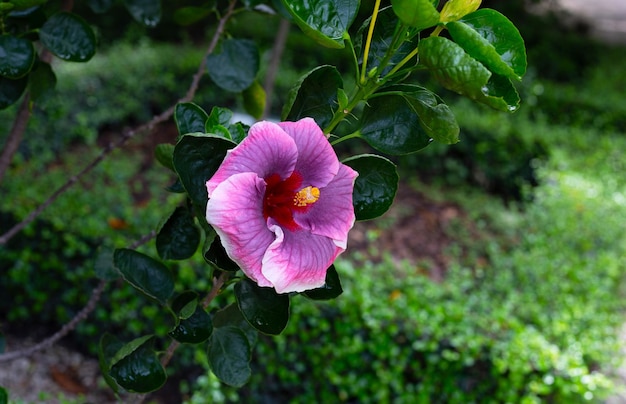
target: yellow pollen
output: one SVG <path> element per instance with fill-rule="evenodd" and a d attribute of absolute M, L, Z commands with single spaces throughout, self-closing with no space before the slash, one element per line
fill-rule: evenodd
<path fill-rule="evenodd" d="M 299 207 L 303 207 L 315 203 L 319 198 L 320 192 L 318 188 L 310 186 L 304 188 L 296 193 L 294 197 L 294 205 Z"/>

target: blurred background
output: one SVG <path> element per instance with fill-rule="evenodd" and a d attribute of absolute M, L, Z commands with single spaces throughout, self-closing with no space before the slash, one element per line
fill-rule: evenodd
<path fill-rule="evenodd" d="M 177 351 L 166 386 L 146 401 L 158 403 L 254 402 L 567 403 L 626 403 L 624 317 L 626 254 L 626 3 L 622 0 L 488 1 L 481 6 L 497 9 L 513 21 L 526 41 L 529 71 L 518 87 L 523 106 L 511 116 L 476 105 L 440 88 L 426 76 L 414 79 L 440 94 L 454 110 L 461 127 L 461 142 L 452 146 L 433 144 L 419 153 L 395 158 L 402 181 L 393 208 L 379 220 L 356 223 L 346 252 L 336 263 L 345 293 L 333 302 L 314 302 L 299 296 L 293 298 L 291 323 L 280 337 L 260 337 L 254 352 L 252 382 L 238 390 L 223 386 L 201 364 L 203 346 L 183 346 Z M 35 106 L 20 152 L 0 186 L 0 228 L 4 231 L 21 219 L 98 154 L 101 147 L 170 106 L 185 93 L 214 28 L 205 22 L 182 28 L 175 24 L 165 3 L 162 22 L 152 30 L 135 23 L 121 5 L 100 16 L 78 1 L 74 9 L 97 27 L 101 49 L 88 64 L 57 63 L 57 91 Z M 99 249 L 125 247 L 157 226 L 182 199 L 163 190 L 175 180 L 170 172 L 154 162 L 153 151 L 158 143 L 175 143 L 177 132 L 171 121 L 121 148 L 45 211 L 43 215 L 0 250 L 0 328 L 7 351 L 30 345 L 55 332 L 83 307 L 96 283 L 94 269 Z M 115 402 L 98 373 L 97 342 L 106 330 L 127 341 L 152 329 L 164 336 L 172 325 L 160 310 L 126 283 L 111 283 L 94 313 L 58 345 L 36 356 L 0 364 L 0 382 L 15 403 Z M 322 49 L 291 25 L 274 88 L 268 116 L 278 118 L 288 90 L 300 76 L 321 63 L 334 64 L 349 76 L 350 56 L 347 52 Z M 261 83 L 266 74 L 280 20 L 268 14 L 240 14 L 227 29 L 235 37 L 256 39 L 262 51 Z M 216 105 L 243 111 L 241 97 L 221 91 L 206 76 L 194 101 L 208 111 Z M 209 290 L 208 269 L 201 259 L 172 264 L 182 287 Z M 0 111 L 0 144 L 4 143 L 17 110 Z M 357 140 L 343 144 L 338 153 L 368 151 L 367 145 Z M 374 2 L 365 0 L 359 20 L 365 19 Z M 148 244 L 143 251 L 153 255 L 154 244 Z"/>

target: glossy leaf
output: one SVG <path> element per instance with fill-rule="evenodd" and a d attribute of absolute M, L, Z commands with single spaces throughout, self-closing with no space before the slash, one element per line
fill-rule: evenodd
<path fill-rule="evenodd" d="M 260 287 L 251 280 L 244 278 L 235 285 L 235 294 L 237 298 L 238 305 L 243 315 L 252 327 L 265 334 L 276 335 L 280 334 L 286 326 L 289 318 L 289 294 L 277 294 L 273 288 L 268 288 Z"/>
<path fill-rule="evenodd" d="M 245 125 L 240 122 L 236 122 L 236 123 L 229 125 L 228 129 L 231 138 L 234 142 L 239 143 L 246 137 L 249 129 L 249 126 Z"/>
<path fill-rule="evenodd" d="M 526 55 L 524 42 L 519 32 L 510 20 L 495 10 L 487 9 L 482 9 L 466 16 L 458 22 L 451 22 L 446 25 L 454 41 L 458 44 L 471 56 L 480 62 L 493 72 L 511 79 L 520 80 L 526 70 Z"/>
<path fill-rule="evenodd" d="M 236 303 L 233 303 L 216 312 L 213 316 L 213 321 L 214 327 L 219 328 L 230 326 L 240 329 L 245 335 L 251 348 L 255 345 L 258 338 L 258 331 L 247 322 Z"/>
<path fill-rule="evenodd" d="M 29 73 L 35 61 L 35 51 L 31 41 L 10 35 L 0 35 L 0 75 L 8 78 L 15 79 L 22 77 Z"/>
<path fill-rule="evenodd" d="M 111 361 L 116 353 L 125 345 L 111 334 L 107 332 L 102 335 L 100 339 L 98 349 L 98 359 L 101 372 L 106 382 L 117 395 L 119 390 L 119 386 L 109 374 Z"/>
<path fill-rule="evenodd" d="M 208 198 L 208 194 L 206 188 L 206 183 L 213 175 L 217 170 L 226 155 L 227 151 L 235 146 L 235 143 L 222 137 L 212 136 L 185 135 L 179 141 L 174 149 L 173 160 L 174 166 L 183 186 L 193 202 L 201 211 L 205 211 Z"/>
<path fill-rule="evenodd" d="M 215 327 L 209 341 L 207 353 L 210 367 L 213 372 L 222 382 L 235 387 L 241 387 L 248 381 L 251 375 L 250 363 L 251 357 L 251 348 L 247 338 L 242 330 L 234 326 L 226 326 L 224 327 Z"/>
<path fill-rule="evenodd" d="M 234 92 L 241 92 L 250 86 L 256 78 L 259 68 L 260 58 L 256 43 L 250 40 L 236 39 L 227 39 L 222 42 L 220 48 L 219 52 L 211 54 L 206 58 L 208 74 L 216 85 L 226 90 Z"/>
<path fill-rule="evenodd" d="M 256 79 L 242 94 L 244 107 L 247 113 L 257 120 L 262 118 L 265 109 L 266 103 L 266 93 L 264 89 Z"/>
<path fill-rule="evenodd" d="M 114 253 L 114 261 L 115 265 L 126 281 L 139 290 L 163 304 L 171 297 L 174 289 L 174 277 L 171 271 L 162 263 L 148 256 L 136 251 L 129 249 L 116 249 Z"/>
<path fill-rule="evenodd" d="M 155 157 L 158 162 L 165 167 L 170 169 L 174 172 L 173 159 L 174 145 L 165 143 L 167 144 L 158 144 L 155 148 Z"/>
<path fill-rule="evenodd" d="M 213 330 L 213 325 L 210 317 L 197 301 L 197 293 L 189 291 L 182 294 L 177 297 L 172 304 L 172 310 L 178 314 L 180 320 L 173 330 L 168 333 L 171 337 L 182 343 L 198 344 L 205 341 L 210 337 Z"/>
<path fill-rule="evenodd" d="M 0 110 L 5 109 L 19 100 L 25 89 L 29 80 L 25 77 L 15 80 L 7 78 L 0 77 Z"/>
<path fill-rule="evenodd" d="M 345 46 L 344 41 L 344 37 L 355 18 L 359 9 L 360 3 L 358 0 L 283 0 L 281 1 L 296 23 L 306 35 L 310 37 L 323 46 L 331 48 L 342 48 Z"/>
<path fill-rule="evenodd" d="M 81 18 L 74 14 L 65 12 L 60 12 L 50 17 L 41 28 L 39 33 L 42 44 L 58 57 L 64 60 L 79 62 L 85 62 L 91 59 L 96 51 L 96 40 L 94 32 L 88 24 Z"/>
<path fill-rule="evenodd" d="M 339 276 L 334 266 L 335 265 L 331 265 L 327 271 L 324 285 L 318 288 L 310 290 L 303 292 L 304 295 L 309 298 L 315 300 L 328 300 L 333 299 L 344 293 L 341 285 Z"/>
<path fill-rule="evenodd" d="M 341 76 L 335 67 L 326 65 L 318 67 L 306 74 L 290 92 L 282 113 L 282 120 L 295 121 L 305 117 L 312 117 L 320 127 L 324 128 L 330 123 L 333 117 L 334 113 L 333 109 L 338 105 L 337 94 L 337 89 L 343 87 L 343 82 Z"/>
<path fill-rule="evenodd" d="M 87 0 L 87 4 L 92 11 L 97 14 L 102 14 L 106 12 L 110 9 L 112 5 L 114 0 Z"/>
<path fill-rule="evenodd" d="M 239 266 L 233 261 L 229 258 L 219 238 L 220 237 L 215 237 L 208 250 L 204 254 L 205 261 L 210 264 L 216 268 L 226 271 L 235 271 L 239 270 Z"/>
<path fill-rule="evenodd" d="M 177 207 L 158 232 L 156 238 L 156 245 L 157 251 L 161 259 L 168 260 L 180 260 L 190 258 L 196 251 L 200 242 L 200 232 L 194 221 L 192 214 L 187 208 L 181 207 Z"/>
<path fill-rule="evenodd" d="M 392 0 L 391 2 L 393 10 L 398 17 L 403 23 L 419 30 L 435 26 L 439 23 L 440 18 L 439 13 L 431 0 Z"/>
<path fill-rule="evenodd" d="M 51 67 L 48 63 L 40 62 L 39 61 L 29 75 L 29 89 L 32 101 L 39 101 L 46 98 L 52 94 L 56 86 L 56 76 Z"/>
<path fill-rule="evenodd" d="M 204 132 L 206 123 L 208 119 L 208 114 L 199 106 L 193 103 L 189 102 L 187 103 L 178 103 L 175 108 L 174 118 L 177 126 L 178 131 L 181 136 L 190 133 L 200 133 Z"/>
<path fill-rule="evenodd" d="M 478 9 L 481 3 L 481 0 L 448 0 L 445 4 L 440 14 L 440 21 L 443 22 L 456 21 L 468 14 L 473 12 Z"/>
<path fill-rule="evenodd" d="M 420 41 L 420 61 L 427 66 L 433 75 L 444 87 L 482 103 L 503 111 L 515 111 L 519 106 L 519 97 L 511 83 L 506 77 L 493 75 L 485 66 L 470 56 L 457 44 L 445 38 L 439 37 L 430 37 Z"/>
<path fill-rule="evenodd" d="M 231 139 L 231 135 L 229 130 L 227 128 L 233 116 L 233 112 L 229 109 L 221 107 L 213 107 L 210 114 L 208 119 L 205 125 L 205 132 L 208 133 L 223 137 L 227 139 Z"/>
<path fill-rule="evenodd" d="M 129 12 L 135 20 L 149 27 L 155 27 L 160 21 L 162 12 L 161 7 L 161 0 L 124 0 L 124 4 Z"/>
<path fill-rule="evenodd" d="M 167 378 L 165 371 L 160 362 L 153 349 L 154 336 L 146 336 L 135 339 L 121 348 L 112 359 L 109 374 L 120 386 L 129 391 L 140 393 L 146 393 L 159 389 L 165 382 Z"/>
<path fill-rule="evenodd" d="M 448 144 L 458 143 L 460 130 L 454 114 L 450 108 L 437 95 L 422 87 L 413 85 L 399 85 L 387 90 L 399 91 L 406 100 L 408 104 L 418 116 L 421 125 L 428 135 L 437 141 Z"/>
<path fill-rule="evenodd" d="M 368 220 L 381 216 L 391 207 L 397 191 L 399 178 L 394 164 L 386 158 L 375 155 L 360 155 L 348 159 L 342 162 L 352 168 L 359 173 L 355 183 L 353 194 L 353 203 L 357 220 Z"/>
<path fill-rule="evenodd" d="M 374 148 L 384 153 L 395 155 L 407 154 L 417 152 L 430 144 L 431 138 L 421 125 L 417 115 L 404 97 L 396 95 L 388 95 L 370 99 L 362 114 L 360 135 Z"/>

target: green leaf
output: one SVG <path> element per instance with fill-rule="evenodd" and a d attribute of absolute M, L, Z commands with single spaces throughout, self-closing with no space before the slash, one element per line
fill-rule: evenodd
<path fill-rule="evenodd" d="M 197 293 L 189 291 L 178 296 L 172 304 L 172 310 L 178 314 L 180 321 L 168 334 L 173 338 L 182 343 L 198 344 L 205 341 L 211 336 L 213 329 L 211 318 L 201 306 L 197 304 Z"/>
<path fill-rule="evenodd" d="M 29 76 L 29 89 L 32 101 L 39 101 L 46 98 L 52 94 L 57 82 L 56 76 L 48 63 L 40 62 L 35 65 Z"/>
<path fill-rule="evenodd" d="M 415 112 L 404 97 L 396 95 L 386 95 L 369 100 L 362 113 L 360 135 L 364 139 L 374 148 L 384 153 L 395 155 L 414 153 L 430 145 L 431 139 L 427 132 L 423 129 Z"/>
<path fill-rule="evenodd" d="M 171 271 L 162 263 L 148 256 L 133 250 L 127 249 L 116 249 L 114 253 L 114 263 L 126 281 L 139 290 L 163 304 L 171 297 L 174 289 L 174 277 Z"/>
<path fill-rule="evenodd" d="M 173 159 L 174 145 L 165 143 L 163 144 L 158 144 L 155 148 L 155 157 L 158 162 L 165 167 L 170 169 L 174 172 Z"/>
<path fill-rule="evenodd" d="M 318 288 L 310 290 L 303 292 L 304 295 L 309 298 L 315 300 L 328 300 L 333 299 L 344 293 L 340 281 L 339 276 L 334 266 L 335 265 L 331 265 L 327 271 L 324 285 Z"/>
<path fill-rule="evenodd" d="M 264 89 L 256 79 L 249 88 L 243 91 L 242 95 L 243 97 L 243 101 L 246 112 L 256 119 L 260 119 L 263 115 L 265 109 L 266 103 L 266 93 Z"/>
<path fill-rule="evenodd" d="M 333 109 L 338 105 L 337 94 L 337 88 L 343 88 L 343 82 L 341 76 L 335 67 L 327 65 L 323 65 L 316 68 L 305 75 L 290 91 L 289 95 L 282 112 L 282 120 L 295 121 L 305 117 L 312 117 L 320 127 L 324 128 L 330 123 L 333 117 L 334 113 Z"/>
<path fill-rule="evenodd" d="M 405 24 L 420 30 L 438 25 L 440 18 L 439 13 L 431 0 L 391 0 L 393 10 L 400 20 Z"/>
<path fill-rule="evenodd" d="M 145 393 L 157 390 L 165 383 L 167 376 L 156 354 L 153 349 L 154 337 L 152 335 L 138 338 L 123 346 L 116 354 L 112 360 L 109 374 L 120 386 L 129 391 L 140 393 Z"/>
<path fill-rule="evenodd" d="M 113 250 L 106 248 L 102 247 L 98 249 L 94 265 L 95 276 L 102 280 L 107 281 L 111 281 L 116 280 L 120 278 L 120 273 L 115 269 L 114 262 L 114 254 Z"/>
<path fill-rule="evenodd" d="M 220 137 L 208 135 L 204 136 L 190 135 L 182 136 L 174 149 L 173 160 L 174 166 L 183 186 L 193 202 L 201 211 L 205 211 L 208 200 L 208 194 L 206 188 L 206 183 L 218 169 L 225 157 L 228 150 L 234 147 L 236 144 L 229 140 Z"/>
<path fill-rule="evenodd" d="M 175 11 L 173 17 L 174 21 L 179 25 L 184 26 L 189 26 L 194 24 L 209 16 L 214 10 L 214 5 L 215 4 L 211 3 L 211 7 L 207 6 L 199 7 L 193 6 L 183 7 Z"/>
<path fill-rule="evenodd" d="M 455 42 L 459 45 L 472 57 L 480 62 L 493 72 L 511 79 L 521 80 L 526 71 L 526 55 L 524 42 L 518 30 L 509 19 L 495 10 L 487 9 L 482 9 L 466 16 L 458 22 L 450 22 L 446 26 Z"/>
<path fill-rule="evenodd" d="M 217 127 L 221 127 L 220 129 L 227 131 L 226 127 L 230 122 L 233 116 L 233 113 L 230 109 L 221 107 L 213 107 L 209 116 L 205 124 L 205 133 L 215 133 Z M 227 138 L 230 138 L 230 134 L 228 134 Z M 218 128 L 217 131 L 221 131 Z"/>
<path fill-rule="evenodd" d="M 239 270 L 239 266 L 229 258 L 219 238 L 220 237 L 215 237 L 208 250 L 204 254 L 204 258 L 206 262 L 210 264 L 216 268 L 226 271 L 235 271 Z"/>
<path fill-rule="evenodd" d="M 84 20 L 75 14 L 64 12 L 60 12 L 50 17 L 41 28 L 39 33 L 42 44 L 58 57 L 64 60 L 78 62 L 85 62 L 91 59 L 94 55 L 96 51 L 96 38 L 94 32 Z"/>
<path fill-rule="evenodd" d="M 250 40 L 234 39 L 227 39 L 222 42 L 219 52 L 208 55 L 206 60 L 208 73 L 215 84 L 228 91 L 235 92 L 241 92 L 250 86 L 254 81 L 258 72 L 260 60 L 259 53 L 256 43 Z"/>
<path fill-rule="evenodd" d="M 161 9 L 161 0 L 124 0 L 124 4 L 129 12 L 135 20 L 149 27 L 154 27 L 160 22 L 162 10 Z"/>
<path fill-rule="evenodd" d="M 181 207 L 177 207 L 160 229 L 157 234 L 156 239 L 156 247 L 160 258 L 166 260 L 180 260 L 190 258 L 196 251 L 200 242 L 201 235 L 199 230 L 194 221 L 193 215 L 187 208 Z"/>
<path fill-rule="evenodd" d="M 87 4 L 92 11 L 97 14 L 102 14 L 106 12 L 110 9 L 112 5 L 114 0 L 87 0 Z"/>
<path fill-rule="evenodd" d="M 306 35 L 312 38 L 321 45 L 326 47 L 340 49 L 345 47 L 344 38 L 347 34 L 348 30 L 355 18 L 361 3 L 357 0 L 283 0 L 281 1 L 296 23 Z"/>
<path fill-rule="evenodd" d="M 235 387 L 241 387 L 248 381 L 251 375 L 251 370 L 249 365 L 251 358 L 251 348 L 247 338 L 242 330 L 234 326 L 215 327 L 210 338 L 207 351 L 209 364 L 213 372 L 222 382 Z"/>
<path fill-rule="evenodd" d="M 213 316 L 213 321 L 214 327 L 219 328 L 230 326 L 240 329 L 247 337 L 250 347 L 255 345 L 258 338 L 258 331 L 250 325 L 244 317 L 236 303 L 233 303 L 216 312 Z"/>
<path fill-rule="evenodd" d="M 99 342 L 98 353 L 99 365 L 103 376 L 106 382 L 117 395 L 119 390 L 119 386 L 109 374 L 111 361 L 117 351 L 118 352 L 124 345 L 124 344 L 108 332 L 107 332 L 102 335 Z"/>
<path fill-rule="evenodd" d="M 178 131 L 181 136 L 189 133 L 200 133 L 204 132 L 206 123 L 209 115 L 199 106 L 193 103 L 189 102 L 187 103 L 178 103 L 175 108 L 174 118 L 178 129 Z"/>
<path fill-rule="evenodd" d="M 8 402 L 8 395 L 7 390 L 3 387 L 0 386 L 0 404 L 7 404 Z"/>
<path fill-rule="evenodd" d="M 266 334 L 277 335 L 283 331 L 287 324 L 289 317 L 289 294 L 277 294 L 273 288 L 266 288 L 260 287 L 251 280 L 244 278 L 235 285 L 235 293 L 240 310 L 243 315 L 252 327 Z"/>
<path fill-rule="evenodd" d="M 420 41 L 420 61 L 427 66 L 435 78 L 445 87 L 451 90 L 497 109 L 510 112 L 515 111 L 519 106 L 519 96 L 509 79 L 505 77 L 494 75 L 482 64 L 470 56 L 457 44 L 445 38 L 439 37 L 430 37 Z"/>
<path fill-rule="evenodd" d="M 15 80 L 7 78 L 0 77 L 0 110 L 5 109 L 19 100 L 25 89 L 27 85 L 28 81 L 27 77 L 20 78 Z"/>
<path fill-rule="evenodd" d="M 231 139 L 238 144 L 239 143 L 247 136 L 247 133 L 249 129 L 249 126 L 245 125 L 240 122 L 236 122 L 236 123 L 229 125 L 228 130 L 230 134 Z"/>
<path fill-rule="evenodd" d="M 353 194 L 353 203 L 357 220 L 369 220 L 380 216 L 386 212 L 392 204 L 398 187 L 398 175 L 394 164 L 386 158 L 380 156 L 367 154 L 353 157 L 342 162 L 357 171 L 359 175 L 356 179 Z"/>
<path fill-rule="evenodd" d="M 441 12 L 441 16 L 440 21 L 446 23 L 444 22 L 454 21 L 458 20 L 464 16 L 475 11 L 480 6 L 481 0 L 448 0 L 445 4 Z"/>
<path fill-rule="evenodd" d="M 399 85 L 385 90 L 401 91 L 402 95 L 406 100 L 418 117 L 421 125 L 428 135 L 437 141 L 448 144 L 458 143 L 459 139 L 459 134 L 460 130 L 454 114 L 450 108 L 437 95 L 422 87 L 413 85 Z"/>
<path fill-rule="evenodd" d="M 20 38 L 10 35 L 0 35 L 0 75 L 8 78 L 15 79 L 20 78 L 28 74 L 33 66 L 35 59 L 35 51 L 32 42 L 26 39 Z"/>

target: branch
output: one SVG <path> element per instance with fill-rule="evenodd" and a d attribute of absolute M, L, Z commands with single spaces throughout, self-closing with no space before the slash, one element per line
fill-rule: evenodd
<path fill-rule="evenodd" d="M 270 113 L 276 77 L 289 32 L 290 25 L 289 21 L 281 18 L 278 32 L 275 39 L 273 47 L 269 66 L 268 67 L 264 84 L 264 88 L 266 93 L 266 104 L 263 113 L 263 117 L 267 117 Z"/>
<path fill-rule="evenodd" d="M 89 300 L 83 309 L 57 332 L 34 346 L 24 349 L 0 354 L 0 362 L 9 361 L 22 357 L 30 356 L 39 351 L 49 348 L 62 338 L 68 334 L 95 309 L 98 302 L 108 282 L 102 279 L 93 291 Z M 134 249 L 146 243 L 156 236 L 156 231 L 153 231 L 132 244 L 130 248 Z"/>
<path fill-rule="evenodd" d="M 61 186 L 46 200 L 35 209 L 24 219 L 10 229 L 0 237 L 0 246 L 5 244 L 25 227 L 32 222 L 49 206 L 61 195 L 74 185 L 83 176 L 91 171 L 105 159 L 111 152 L 120 147 L 136 135 L 151 130 L 157 125 L 170 119 L 174 113 L 176 104 L 184 102 L 188 102 L 192 100 L 197 90 L 206 67 L 206 57 L 213 52 L 217 44 L 225 29 L 226 24 L 233 14 L 236 1 L 231 0 L 228 10 L 220 19 L 216 30 L 201 62 L 196 72 L 193 77 L 192 82 L 185 96 L 177 101 L 178 102 L 148 122 L 134 129 L 127 132 L 116 142 L 112 142 L 102 150 L 100 154 L 90 163 L 78 173 L 70 178 Z"/>

